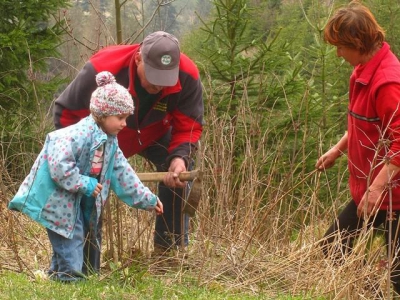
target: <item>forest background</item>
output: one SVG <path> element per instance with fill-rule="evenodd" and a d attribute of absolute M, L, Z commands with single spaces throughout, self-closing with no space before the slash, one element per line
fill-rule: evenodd
<path fill-rule="evenodd" d="M 391 293 L 386 265 L 388 260 L 379 235 L 367 230 L 358 242 L 356 249 L 344 265 L 333 267 L 321 254 L 318 245 L 327 227 L 348 200 L 346 156 L 342 157 L 333 168 L 326 172 L 316 172 L 314 166 L 317 158 L 340 138 L 346 129 L 347 91 L 351 67 L 336 55 L 335 48 L 324 43 L 322 33 L 327 20 L 335 9 L 350 1 L 278 0 L 177 0 L 173 1 L 127 0 L 91 0 L 83 1 L 51 0 L 40 3 L 36 0 L 14 1 L 2 0 L 0 4 L 0 175 L 0 277 L 10 271 L 26 273 L 34 282 L 38 274 L 48 266 L 50 252 L 44 230 L 20 215 L 7 210 L 7 204 L 28 172 L 42 145 L 46 134 L 53 129 L 51 110 L 53 101 L 72 79 L 91 55 L 107 45 L 139 42 L 151 31 L 164 30 L 176 35 L 181 43 L 181 50 L 196 62 L 201 72 L 205 105 L 205 129 L 196 167 L 204 171 L 202 198 L 197 214 L 191 221 L 189 258 L 182 263 L 177 263 L 163 274 L 170 284 L 183 283 L 216 291 L 273 299 L 284 297 L 335 299 L 369 297 L 371 292 L 360 285 L 358 280 L 377 280 L 379 290 L 388 297 Z M 150 257 L 153 226 L 153 215 L 127 208 L 111 197 L 106 213 L 106 225 L 104 229 L 103 280 L 120 273 L 124 283 L 137 284 L 139 274 L 155 275 L 151 259 L 138 269 L 138 264 Z M 395 54 L 400 54 L 400 3 L 396 0 L 366 0 L 378 21 L 386 29 L 387 39 Z M 137 171 L 148 171 L 152 168 L 147 162 L 135 157 L 131 161 Z"/>

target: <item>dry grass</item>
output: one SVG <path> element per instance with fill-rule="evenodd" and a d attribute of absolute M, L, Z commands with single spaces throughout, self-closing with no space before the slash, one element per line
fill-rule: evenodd
<path fill-rule="evenodd" d="M 206 123 L 198 166 L 204 173 L 202 200 L 196 215 L 191 221 L 189 256 L 185 260 L 179 252 L 160 262 L 151 257 L 154 218 L 152 214 L 128 208 L 115 199 L 111 199 L 107 208 L 104 226 L 102 280 L 117 273 L 124 277 L 124 267 L 137 264 L 153 275 L 166 279 L 170 285 L 190 278 L 195 285 L 223 291 L 244 292 L 273 299 L 281 295 L 313 299 L 372 299 L 373 291 L 364 288 L 374 286 L 383 293 L 382 299 L 388 299 L 387 268 L 381 262 L 387 258 L 380 239 L 370 242 L 371 232 L 365 232 L 359 240 L 354 251 L 342 265 L 335 266 L 323 256 L 318 246 L 326 230 L 341 207 L 349 198 L 346 188 L 346 160 L 341 158 L 337 172 L 318 173 L 308 166 L 317 158 L 312 155 L 308 142 L 319 135 L 318 145 L 329 145 L 329 141 L 324 140 L 324 133 L 311 128 L 303 128 L 305 134 L 300 136 L 296 122 L 304 117 L 294 115 L 287 99 L 287 110 L 292 119 L 292 125 L 282 129 L 276 129 L 274 120 L 282 117 L 282 112 L 272 109 L 267 112 L 251 111 L 246 96 L 241 99 L 235 122 L 217 113 L 218 101 L 212 93 L 211 85 L 204 81 L 207 102 Z M 34 278 L 36 270 L 46 270 L 49 264 L 51 251 L 45 230 L 22 215 L 8 210 L 7 205 L 36 156 L 32 149 L 25 148 L 23 123 L 20 119 L 7 134 L 8 138 L 0 142 L 0 270 L 11 270 L 17 272 L 25 272 Z M 39 120 L 36 132 L 32 132 L 30 138 L 40 144 L 49 128 L 43 125 L 51 119 L 48 114 Z M 149 171 L 149 166 L 140 159 L 134 158 L 132 163 L 137 171 Z M 297 149 L 288 148 L 290 139 L 298 139 Z M 12 161 L 5 161 L 11 150 L 18 149 Z M 86 49 L 79 57 L 89 56 L 90 52 Z M 261 130 L 259 126 L 262 122 L 266 123 Z M 239 158 L 238 153 L 246 154 Z"/>
<path fill-rule="evenodd" d="M 125 267 L 134 264 L 139 264 L 151 274 L 165 278 L 171 283 L 190 278 L 195 285 L 235 292 L 245 292 L 256 295 L 261 294 L 268 298 L 276 298 L 280 295 L 327 299 L 371 299 L 373 292 L 364 288 L 371 285 L 387 296 L 387 267 L 380 262 L 386 259 L 386 254 L 379 239 L 371 244 L 370 240 L 371 232 L 365 232 L 359 240 L 354 251 L 342 265 L 335 266 L 323 257 L 318 245 L 326 229 L 341 206 L 348 198 L 347 191 L 334 191 L 329 185 L 329 178 L 343 178 L 344 171 L 337 174 L 306 171 L 307 153 L 304 159 L 290 161 L 285 150 L 288 132 L 277 133 L 272 125 L 263 132 L 257 131 L 256 116 L 247 108 L 245 102 L 239 112 L 237 126 L 247 133 L 240 144 L 233 133 L 238 131 L 229 121 L 218 116 L 211 106 L 207 114 L 207 124 L 204 134 L 198 167 L 204 171 L 203 194 L 198 212 L 191 222 L 189 257 L 184 259 L 180 253 L 166 259 L 164 264 L 151 257 L 154 216 L 148 213 L 130 209 L 113 198 L 109 203 L 104 231 L 102 280 L 118 272 L 122 274 Z M 35 270 L 47 270 L 51 253 L 45 230 L 21 215 L 7 210 L 7 205 L 18 185 L 2 161 L 0 187 L 0 269 L 25 272 L 34 277 Z M 135 159 L 131 161 L 139 171 L 149 169 L 148 165 L 139 159 Z M 239 164 L 234 155 L 239 143 L 246 154 Z M 277 138 L 273 148 L 266 139 L 272 135 Z M 322 189 L 326 191 L 324 199 L 318 199 Z M 326 209 L 326 202 L 332 204 Z M 307 148 L 305 142 L 301 147 Z"/>

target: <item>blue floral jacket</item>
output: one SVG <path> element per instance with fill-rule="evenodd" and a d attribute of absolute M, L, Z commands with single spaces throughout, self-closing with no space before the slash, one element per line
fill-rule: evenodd
<path fill-rule="evenodd" d="M 110 189 L 114 191 L 118 198 L 130 206 L 141 209 L 150 209 L 156 206 L 157 198 L 139 179 L 118 146 L 117 138 L 104 133 L 90 115 L 76 124 L 59 130 L 54 131 L 48 134 L 43 148 L 37 158 L 30 172 L 21 185 L 17 193 L 9 204 L 9 209 L 19 211 L 51 230 L 67 238 L 72 238 L 81 200 L 89 199 L 99 181 L 89 176 L 95 150 L 104 143 L 104 159 L 102 171 L 99 180 L 103 187 L 101 192 L 95 201 L 97 212 L 97 222 L 100 215 L 102 207 L 106 202 Z M 90 213 L 83 211 L 84 215 Z"/>

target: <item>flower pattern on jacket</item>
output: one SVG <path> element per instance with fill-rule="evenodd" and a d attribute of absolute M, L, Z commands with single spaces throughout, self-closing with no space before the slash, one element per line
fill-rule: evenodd
<path fill-rule="evenodd" d="M 155 207 L 158 198 L 141 182 L 118 146 L 117 138 L 104 133 L 90 115 L 76 124 L 59 130 L 54 131 L 48 134 L 45 143 L 30 172 L 21 185 L 17 193 L 10 203 L 9 208 L 14 210 L 21 211 L 44 226 L 67 238 L 72 238 L 77 215 L 81 200 L 85 200 L 90 197 L 98 182 L 96 178 L 90 177 L 91 160 L 93 159 L 95 150 L 103 144 L 104 150 L 104 165 L 99 180 L 103 187 L 102 191 L 95 200 L 96 214 L 96 224 L 101 213 L 102 207 L 106 201 L 111 188 L 119 198 L 130 206 L 141 209 L 147 209 Z"/>

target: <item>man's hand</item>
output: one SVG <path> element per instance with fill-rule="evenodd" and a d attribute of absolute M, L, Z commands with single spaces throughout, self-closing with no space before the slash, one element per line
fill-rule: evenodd
<path fill-rule="evenodd" d="M 170 166 L 168 170 L 168 172 L 163 181 L 166 186 L 173 188 L 183 188 L 186 186 L 186 182 L 184 182 L 180 181 L 178 175 L 182 172 L 186 171 L 185 161 L 181 158 L 177 157 L 171 161 Z"/>

